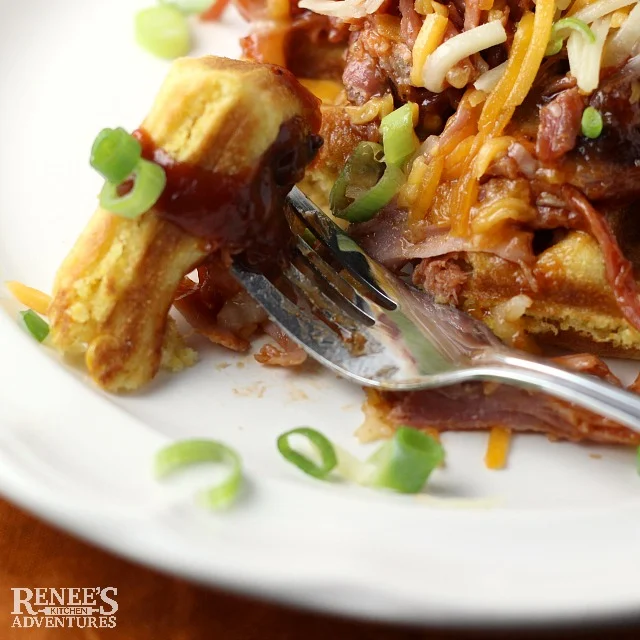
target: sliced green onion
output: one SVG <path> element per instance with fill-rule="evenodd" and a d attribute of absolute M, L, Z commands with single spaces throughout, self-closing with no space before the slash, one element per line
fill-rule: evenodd
<path fill-rule="evenodd" d="M 380 129 L 383 139 L 383 145 L 386 165 L 402 165 L 410 156 L 414 154 L 419 144 L 419 142 L 414 130 L 413 119 L 413 110 L 411 102 L 406 104 L 388 114 L 381 120 Z"/>
<path fill-rule="evenodd" d="M 603 126 L 603 121 L 601 113 L 596 109 L 588 105 L 583 112 L 581 122 L 581 133 L 586 137 L 592 139 L 599 137 L 602 132 Z"/>
<path fill-rule="evenodd" d="M 110 182 L 106 182 L 100 194 L 100 204 L 103 209 L 120 216 L 133 219 L 148 211 L 159 199 L 166 184 L 166 174 L 162 167 L 154 163 L 144 160 L 140 160 L 134 170 L 134 181 L 131 190 L 124 195 L 119 195 L 118 190 L 120 186 Z"/>
<path fill-rule="evenodd" d="M 237 498 L 242 482 L 242 465 L 240 456 L 232 449 L 218 441 L 203 439 L 195 439 L 176 442 L 160 450 L 155 456 L 155 473 L 157 478 L 163 478 L 182 468 L 195 464 L 206 462 L 225 463 L 230 467 L 230 471 L 226 479 L 220 483 L 204 490 L 198 495 L 199 501 L 205 506 L 212 509 L 219 509 L 228 506 Z"/>
<path fill-rule="evenodd" d="M 582 20 L 572 17 L 567 17 L 559 20 L 553 25 L 551 34 L 553 39 L 554 36 L 563 35 L 559 32 L 566 30 L 573 30 L 581 33 L 589 43 L 595 43 L 596 37 L 594 33 L 587 23 Z"/>
<path fill-rule="evenodd" d="M 321 433 L 314 429 L 307 427 L 300 427 L 282 434 L 277 441 L 277 445 L 278 449 L 284 458 L 296 466 L 305 473 L 319 479 L 323 479 L 337 466 L 337 458 L 333 444 Z M 306 437 L 317 451 L 321 458 L 320 466 L 307 457 L 299 453 L 292 448 L 289 442 L 290 436 L 296 434 Z"/>
<path fill-rule="evenodd" d="M 183 13 L 187 15 L 202 13 L 211 7 L 212 3 L 212 0 L 160 0 L 160 5 L 165 5 L 174 6 Z"/>
<path fill-rule="evenodd" d="M 135 19 L 135 36 L 138 44 L 154 55 L 166 59 L 172 59 L 187 55 L 191 48 L 191 35 L 189 25 L 183 12 L 172 5 L 167 4 L 144 9 L 137 13 Z"/>
<path fill-rule="evenodd" d="M 432 438 L 420 431 L 407 427 L 400 427 L 395 433 L 393 438 L 386 443 L 367 461 L 377 469 L 370 481 L 372 486 L 383 487 L 404 493 L 417 493 L 423 487 L 432 471 L 441 464 L 444 458 L 444 451 L 441 445 Z"/>
<path fill-rule="evenodd" d="M 347 160 L 343 169 L 333 187 L 330 194 L 330 208 L 334 214 L 345 209 L 354 199 L 347 196 L 347 189 L 358 189 L 363 193 L 374 186 L 381 177 L 384 171 L 383 157 L 384 153 L 382 146 L 372 142 L 361 142 L 356 147 Z"/>
<path fill-rule="evenodd" d="M 321 433 L 308 427 L 302 427 L 283 434 L 278 440 L 278 448 L 284 457 L 306 473 L 320 479 L 325 479 L 334 468 L 338 474 L 347 479 L 364 486 L 385 488 L 404 493 L 418 493 L 427 481 L 432 471 L 440 465 L 444 459 L 444 451 L 441 445 L 429 436 L 417 430 L 404 426 L 397 429 L 392 439 L 382 445 L 365 463 L 334 444 Z M 320 466 L 292 449 L 287 439 L 293 434 L 305 435 L 318 451 L 322 459 Z"/>
<path fill-rule="evenodd" d="M 122 182 L 132 173 L 141 157 L 141 145 L 137 140 L 122 128 L 102 130 L 95 139 L 91 150 L 90 165 L 108 181 L 118 184 Z"/>
<path fill-rule="evenodd" d="M 405 181 L 405 174 L 396 166 L 392 165 L 388 165 L 382 177 L 377 184 L 362 196 L 358 198 L 341 213 L 340 217 L 346 219 L 351 222 L 363 222 L 373 218 L 378 211 L 389 203 L 396 194 Z"/>
<path fill-rule="evenodd" d="M 571 17 L 567 17 L 559 20 L 552 27 L 550 38 L 545 55 L 549 56 L 557 53 L 561 50 L 563 39 L 567 37 L 568 33 L 561 33 L 569 30 L 578 31 L 590 43 L 595 43 L 596 37 L 594 33 L 587 23 L 577 18 Z"/>
<path fill-rule="evenodd" d="M 28 310 L 20 312 L 20 314 L 25 326 L 31 335 L 39 342 L 43 342 L 48 336 L 50 329 L 48 323 L 32 310 Z"/>
<path fill-rule="evenodd" d="M 396 165 L 388 164 L 385 170 L 382 162 L 383 152 L 381 145 L 370 142 L 361 142 L 356 148 L 347 161 L 330 194 L 330 206 L 333 214 L 350 222 L 363 222 L 374 217 L 379 210 L 391 201 L 405 180 L 404 174 Z"/>
<path fill-rule="evenodd" d="M 563 44 L 562 38 L 557 38 L 549 41 L 549 43 L 545 51 L 545 56 L 551 56 L 556 54 L 560 52 L 562 48 Z"/>

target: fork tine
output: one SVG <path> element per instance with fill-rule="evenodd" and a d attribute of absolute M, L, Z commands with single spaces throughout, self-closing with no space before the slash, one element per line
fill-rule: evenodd
<path fill-rule="evenodd" d="M 354 320 L 343 312 L 341 308 L 319 288 L 317 284 L 308 277 L 293 264 L 289 264 L 283 271 L 283 274 L 299 295 L 303 296 L 311 305 L 314 311 L 320 312 L 332 328 L 336 328 L 341 334 L 346 333 L 352 333 L 358 330 L 358 326 Z"/>
<path fill-rule="evenodd" d="M 297 241 L 297 255 L 294 259 L 298 266 L 301 266 L 312 274 L 314 281 L 326 296 L 330 299 L 345 313 L 357 321 L 370 326 L 374 324 L 375 320 L 369 303 L 345 280 L 328 265 L 324 261 L 299 235 Z"/>
<path fill-rule="evenodd" d="M 368 295 L 378 304 L 384 308 L 390 310 L 396 309 L 397 305 L 377 283 L 371 272 L 368 261 L 356 243 L 295 186 L 286 198 L 291 209 L 294 213 L 331 252 L 341 265 L 343 265 L 366 290 Z"/>
<path fill-rule="evenodd" d="M 398 370 L 398 361 L 380 342 L 374 332 L 369 327 L 361 326 L 344 340 L 320 319 L 298 307 L 267 278 L 261 274 L 246 270 L 242 265 L 235 263 L 231 267 L 231 272 L 253 298 L 266 310 L 269 315 L 283 330 L 312 356 L 326 366 L 362 384 L 376 386 L 379 378 L 392 378 Z"/>
<path fill-rule="evenodd" d="M 271 318 L 280 325 L 282 329 L 313 355 L 319 356 L 329 364 L 350 360 L 352 357 L 340 337 L 323 322 L 302 310 L 292 302 L 269 281 L 266 277 L 261 274 L 249 271 L 235 262 L 231 268 L 231 272 L 245 288 L 249 294 L 257 300 L 265 309 Z"/>

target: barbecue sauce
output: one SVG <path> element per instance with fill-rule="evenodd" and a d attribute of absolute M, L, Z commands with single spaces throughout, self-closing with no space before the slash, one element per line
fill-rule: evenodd
<path fill-rule="evenodd" d="M 166 172 L 167 182 L 163 193 L 155 207 L 156 215 L 175 224 L 188 233 L 212 244 L 212 250 L 220 248 L 234 255 L 241 254 L 243 261 L 250 266 L 263 269 L 286 261 L 291 234 L 283 212 L 285 197 L 295 183 L 302 179 L 306 167 L 316 154 L 323 142 L 321 137 L 309 131 L 309 122 L 300 116 L 296 116 L 282 124 L 275 140 L 253 168 L 237 174 L 221 173 L 194 165 L 176 162 L 162 149 L 156 147 L 148 133 L 140 128 L 134 134 L 141 144 L 143 157 L 162 166 Z"/>

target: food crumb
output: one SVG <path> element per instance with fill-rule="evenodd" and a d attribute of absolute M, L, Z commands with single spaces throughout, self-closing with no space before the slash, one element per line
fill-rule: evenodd
<path fill-rule="evenodd" d="M 231 366 L 230 363 L 226 362 L 224 362 L 217 364 L 216 367 L 217 370 L 223 370 Z"/>
<path fill-rule="evenodd" d="M 266 386 L 261 382 L 257 382 L 253 384 L 246 387 L 234 388 L 233 391 L 234 395 L 242 397 L 249 397 L 254 396 L 258 398 L 262 398 L 266 391 Z"/>
<path fill-rule="evenodd" d="M 241 369 L 245 367 L 245 363 L 241 361 L 239 362 L 237 362 L 236 365 L 237 368 Z"/>
<path fill-rule="evenodd" d="M 589 456 L 590 458 L 595 459 L 602 459 L 602 454 L 592 453 L 590 453 Z"/>
<path fill-rule="evenodd" d="M 308 394 L 303 390 L 298 387 L 291 385 L 289 389 L 288 396 L 289 401 L 295 402 L 300 401 L 308 400 L 309 398 Z"/>

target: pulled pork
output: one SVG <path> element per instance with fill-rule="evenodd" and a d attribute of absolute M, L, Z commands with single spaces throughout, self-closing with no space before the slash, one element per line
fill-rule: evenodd
<path fill-rule="evenodd" d="M 392 270 L 412 269 L 413 282 L 434 295 L 439 302 L 474 310 L 466 298 L 469 287 L 489 302 L 476 313 L 486 319 L 507 300 L 528 300 L 531 308 L 573 282 L 558 264 L 555 275 L 546 270 L 541 256 L 567 238 L 586 239 L 590 252 L 590 261 L 603 259 L 604 271 L 598 263 L 597 290 L 582 289 L 565 307 L 587 312 L 596 296 L 604 317 L 634 336 L 640 329 L 640 292 L 634 276 L 640 266 L 640 232 L 636 223 L 640 191 L 640 55 L 600 72 L 599 87 L 588 96 L 576 73 L 571 73 L 566 47 L 556 55 L 544 56 L 526 96 L 495 109 L 496 132 L 489 134 L 486 121 L 479 127 L 491 91 L 474 91 L 473 84 L 482 74 L 506 61 L 522 18 L 538 9 L 531 0 L 504 0 L 497 4 L 480 0 L 447 0 L 438 11 L 448 19 L 439 35 L 444 42 L 494 19 L 504 25 L 507 41 L 458 60 L 446 73 L 443 92 L 435 93 L 412 83 L 414 48 L 429 6 L 409 0 L 384 0 L 371 14 L 363 3 L 356 3 L 361 12 L 342 20 L 325 18 L 324 42 L 331 36 L 344 47 L 344 64 L 341 75 L 348 105 L 362 105 L 380 96 L 391 96 L 396 108 L 410 101 L 420 107 L 415 131 L 421 142 L 421 161 L 404 168 L 428 168 L 412 182 L 408 175 L 409 187 L 368 222 L 350 225 L 349 230 L 365 251 Z M 471 383 L 440 390 L 379 396 L 392 421 L 446 429 L 485 429 L 504 422 L 518 429 L 540 431 L 558 438 L 636 444 L 639 438 L 624 428 L 546 396 L 500 386 Z M 334 179 L 359 140 L 379 141 L 378 120 L 354 127 L 343 104 L 325 106 L 323 132 L 327 144 L 316 162 Z M 597 357 L 582 354 L 559 361 L 566 366 L 619 383 Z M 581 134 L 581 119 L 586 106 L 597 108 L 605 122 L 602 134 L 592 141 Z M 564 315 L 541 319 L 560 334 Z M 293 25 L 310 19 L 297 8 L 292 9 Z M 508 295 L 492 288 L 499 270 Z M 534 349 L 533 340 L 520 335 L 519 347 Z M 585 264 L 570 273 L 588 274 L 590 265 Z M 412 200 L 407 194 L 414 186 L 419 195 Z M 479 170 L 481 150 L 487 159 Z M 434 183 L 424 178 L 437 173 Z"/>

